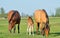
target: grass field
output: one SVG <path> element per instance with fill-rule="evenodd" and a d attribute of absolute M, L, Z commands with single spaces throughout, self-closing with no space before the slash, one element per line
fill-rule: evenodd
<path fill-rule="evenodd" d="M 8 28 L 8 23 L 7 19 L 0 19 L 0 38 L 45 38 L 45 36 L 43 37 L 42 35 L 38 35 L 34 34 L 34 36 L 31 35 L 29 36 L 26 31 L 27 27 L 26 19 L 22 19 L 21 21 L 20 28 L 20 34 L 17 33 L 17 28 L 16 29 L 16 33 L 11 32 L 13 33 L 9 33 Z M 50 24 L 49 23 L 50 27 L 50 33 L 48 37 L 49 38 L 60 38 L 60 17 L 51 17 L 49 18 Z M 34 31 L 36 31 L 36 23 L 34 23 Z M 15 26 L 17 27 L 17 25 Z M 13 31 L 13 30 L 12 29 L 12 31 Z"/>

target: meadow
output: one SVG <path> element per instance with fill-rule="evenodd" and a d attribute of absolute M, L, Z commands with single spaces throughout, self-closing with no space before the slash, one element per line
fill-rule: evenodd
<path fill-rule="evenodd" d="M 45 38 L 45 35 L 44 37 L 40 34 L 41 35 L 38 35 L 35 33 L 33 37 L 31 34 L 30 37 L 27 33 L 27 18 L 23 18 L 21 19 L 20 28 L 20 33 L 18 35 L 17 28 L 17 24 L 16 27 L 16 33 L 12 33 L 14 32 L 10 33 L 8 30 L 8 23 L 7 19 L 0 19 L 0 38 L 41 38 Z M 60 17 L 50 17 L 49 20 L 50 25 L 49 23 L 50 26 L 50 33 L 48 37 L 49 38 L 60 38 Z M 34 19 L 34 33 L 35 31 L 36 33 L 36 24 Z M 13 31 L 13 30 L 12 29 L 12 31 Z"/>

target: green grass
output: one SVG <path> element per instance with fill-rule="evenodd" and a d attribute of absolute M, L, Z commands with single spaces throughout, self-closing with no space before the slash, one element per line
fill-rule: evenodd
<path fill-rule="evenodd" d="M 11 32 L 13 33 L 9 33 L 8 28 L 8 23 L 7 19 L 0 19 L 0 38 L 45 38 L 45 35 L 44 37 L 40 34 L 41 35 L 34 34 L 34 36 L 31 35 L 29 36 L 26 31 L 27 27 L 27 23 L 26 19 L 22 19 L 20 25 L 20 34 L 18 34 L 17 29 L 17 24 L 16 27 L 16 33 Z M 60 18 L 58 17 L 53 17 L 49 18 L 50 23 L 49 21 L 50 25 L 49 23 L 50 27 L 50 33 L 48 37 L 49 38 L 60 38 Z M 34 31 L 36 31 L 36 23 L 34 21 Z M 13 30 L 12 29 L 12 31 L 13 31 Z"/>

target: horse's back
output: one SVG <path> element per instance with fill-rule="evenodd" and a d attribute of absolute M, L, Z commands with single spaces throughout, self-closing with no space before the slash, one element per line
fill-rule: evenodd
<path fill-rule="evenodd" d="M 46 17 L 46 13 L 42 10 L 36 10 L 34 15 L 35 17 L 35 21 L 38 22 L 43 22 L 41 21 L 46 22 L 47 18 Z"/>

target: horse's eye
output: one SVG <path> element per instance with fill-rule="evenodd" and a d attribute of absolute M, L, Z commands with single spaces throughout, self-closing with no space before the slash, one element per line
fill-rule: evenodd
<path fill-rule="evenodd" d="M 10 21 L 10 25 L 12 22 L 13 21 Z"/>

